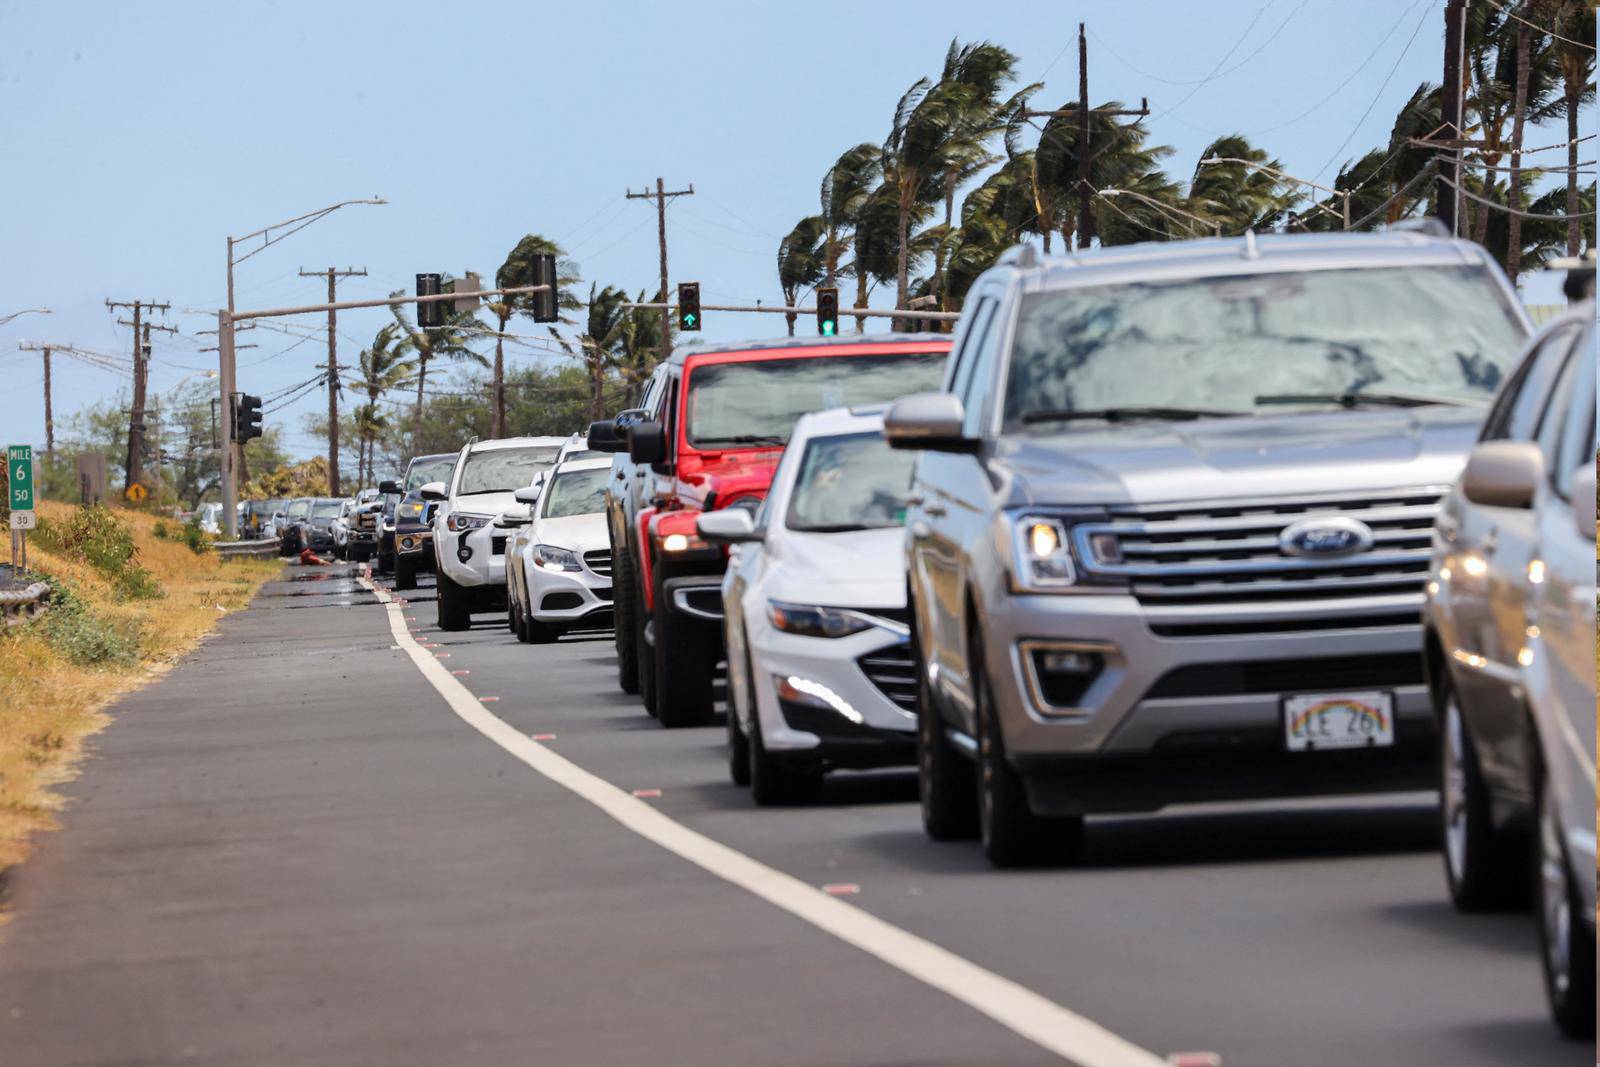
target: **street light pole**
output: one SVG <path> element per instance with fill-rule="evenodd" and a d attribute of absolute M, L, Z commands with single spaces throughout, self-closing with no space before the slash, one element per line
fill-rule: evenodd
<path fill-rule="evenodd" d="M 51 310 L 47 308 L 34 308 L 30 309 L 26 309 L 0 316 L 0 325 L 3 325 L 24 314 L 33 313 L 52 314 Z"/>

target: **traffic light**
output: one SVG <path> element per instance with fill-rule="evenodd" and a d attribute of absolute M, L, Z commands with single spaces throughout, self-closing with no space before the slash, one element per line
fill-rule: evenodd
<path fill-rule="evenodd" d="M 549 323 L 558 321 L 559 298 L 556 259 L 554 254 L 540 253 L 533 256 L 532 265 L 533 284 L 548 286 L 546 291 L 530 294 L 534 321 L 540 323 Z"/>
<path fill-rule="evenodd" d="M 838 289 L 834 287 L 819 287 L 816 291 L 816 303 L 818 328 L 820 336 L 831 337 L 838 334 Z"/>
<path fill-rule="evenodd" d="M 696 281 L 678 284 L 678 326 L 681 331 L 700 331 L 702 323 L 699 285 Z"/>
<path fill-rule="evenodd" d="M 235 394 L 234 403 L 233 435 L 236 442 L 242 444 L 251 439 L 261 437 L 263 433 L 262 424 L 262 401 L 260 397 L 244 394 Z"/>
<path fill-rule="evenodd" d="M 417 304 L 416 318 L 418 327 L 423 329 L 440 327 L 444 325 L 445 314 L 442 300 Z M 416 274 L 416 297 L 435 296 L 441 294 L 441 275 L 437 273 Z"/>

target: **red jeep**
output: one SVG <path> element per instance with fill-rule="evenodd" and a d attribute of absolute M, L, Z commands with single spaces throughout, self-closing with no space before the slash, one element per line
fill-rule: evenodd
<path fill-rule="evenodd" d="M 715 676 L 722 657 L 721 583 L 726 564 L 724 549 L 701 541 L 694 525 L 700 511 L 729 507 L 760 508 L 792 426 L 802 414 L 827 408 L 875 403 L 939 386 L 950 345 L 948 334 L 902 334 L 810 340 L 781 340 L 714 346 L 695 343 L 677 348 L 650 378 L 637 407 L 589 427 L 589 448 L 617 453 L 607 497 L 612 556 L 619 684 L 625 692 L 638 692 L 647 710 L 667 727 L 706 722 L 713 713 Z"/>

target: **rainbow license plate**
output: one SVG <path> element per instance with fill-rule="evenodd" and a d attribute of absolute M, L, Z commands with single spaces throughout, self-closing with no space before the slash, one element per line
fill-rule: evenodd
<path fill-rule="evenodd" d="M 1386 692 L 1357 692 L 1336 694 L 1304 694 L 1287 697 L 1283 703 L 1286 744 L 1290 752 L 1393 746 L 1394 739 L 1393 696 Z"/>

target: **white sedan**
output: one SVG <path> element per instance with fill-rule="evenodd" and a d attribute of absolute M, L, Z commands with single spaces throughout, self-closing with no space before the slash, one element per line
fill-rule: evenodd
<path fill-rule="evenodd" d="M 723 583 L 729 702 L 728 730 L 730 774 L 737 785 L 749 784 L 757 804 L 794 802 L 815 797 L 827 770 L 912 764 L 915 756 L 915 678 L 905 607 L 903 525 L 913 458 L 888 448 L 882 436 L 882 407 L 808 414 L 796 424 L 766 500 L 755 516 L 740 507 L 708 512 L 698 522 L 703 538 L 737 544 Z"/>
<path fill-rule="evenodd" d="M 505 573 L 509 624 L 521 641 L 538 643 L 552 641 L 567 631 L 599 629 L 612 625 L 611 554 L 604 509 L 611 459 L 607 458 L 571 460 L 552 469 L 534 489 L 518 491 L 518 499 L 529 503 L 529 522 L 514 534 L 507 552 Z"/>

